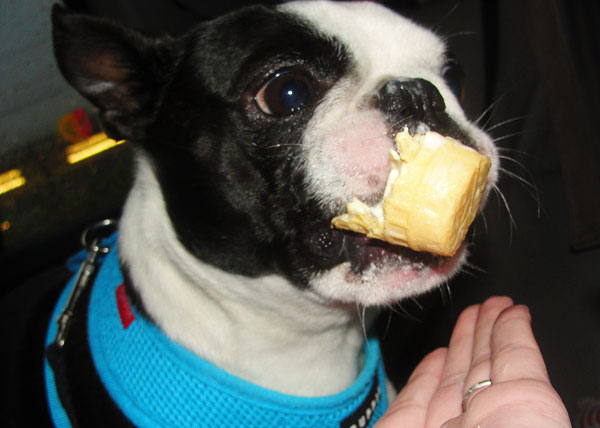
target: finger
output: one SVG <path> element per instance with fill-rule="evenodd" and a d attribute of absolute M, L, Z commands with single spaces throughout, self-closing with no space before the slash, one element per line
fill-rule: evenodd
<path fill-rule="evenodd" d="M 469 369 L 472 353 L 474 329 L 479 309 L 478 304 L 464 310 L 458 319 L 451 338 L 446 361 L 438 389 L 432 399 L 432 404 L 425 425 L 439 427 L 443 422 L 460 413 L 464 382 Z"/>
<path fill-rule="evenodd" d="M 375 428 L 394 428 L 401 426 L 408 428 L 422 428 L 424 425 L 425 418 L 430 401 L 439 383 L 443 367 L 445 363 L 447 353 L 447 349 L 441 348 L 426 356 L 414 370 L 406 385 L 399 394 L 383 417 L 376 423 Z"/>
<path fill-rule="evenodd" d="M 550 384 L 528 379 L 511 382 L 506 382 L 494 384 L 489 388 L 484 390 L 471 401 L 468 411 L 444 423 L 440 428 L 454 428 L 475 427 L 498 428 L 512 427 L 527 428 L 552 427 L 571 427 L 567 411 L 559 396 Z"/>
<path fill-rule="evenodd" d="M 479 382 L 490 379 L 491 373 L 491 350 L 490 346 L 492 330 L 499 315 L 504 309 L 513 305 L 512 299 L 505 297 L 494 297 L 485 301 L 479 309 L 475 329 L 472 355 L 470 368 L 462 391 L 463 396 L 471 386 Z"/>
<path fill-rule="evenodd" d="M 520 379 L 530 379 L 548 382 L 548 376 L 543 358 L 532 331 L 530 313 L 527 307 L 520 305 L 507 308 L 500 314 L 493 327 L 491 339 L 492 364 L 491 371 L 491 379 L 495 383 Z"/>

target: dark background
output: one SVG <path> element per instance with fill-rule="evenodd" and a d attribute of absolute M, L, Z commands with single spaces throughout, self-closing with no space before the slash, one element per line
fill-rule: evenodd
<path fill-rule="evenodd" d="M 562 396 L 574 421 L 579 417 L 582 400 L 589 398 L 600 400 L 600 280 L 597 273 L 600 262 L 600 138 L 593 128 L 600 119 L 600 32 L 600 2 L 559 0 L 417 0 L 383 2 L 444 35 L 467 75 L 465 111 L 495 138 L 503 157 L 503 176 L 482 217 L 476 223 L 471 265 L 445 288 L 397 306 L 396 311 L 382 318 L 380 324 L 390 374 L 399 386 L 426 352 L 446 344 L 452 327 L 462 308 L 493 295 L 508 295 L 531 308 L 534 330 L 544 354 L 552 381 Z M 130 147 L 125 145 L 68 169 L 59 160 L 66 143 L 56 136 L 55 121 L 78 106 L 94 114 L 90 106 L 63 82 L 52 60 L 48 18 L 51 1 L 39 0 L 28 2 L 3 2 L 0 11 L 0 173 L 19 166 L 31 179 L 21 188 L 0 196 L 0 224 L 8 225 L 0 233 L 0 280 L 2 340 L 6 347 L 1 399 L 7 426 L 30 426 L 32 415 L 43 411 L 43 391 L 36 390 L 41 353 L 34 338 L 43 336 L 43 318 L 65 278 L 64 260 L 79 248 L 79 236 L 85 225 L 107 216 L 117 217 L 131 179 Z M 171 0 L 68 0 L 70 6 L 86 13 L 108 16 L 147 33 L 182 33 L 197 21 L 210 18 L 250 2 Z"/>

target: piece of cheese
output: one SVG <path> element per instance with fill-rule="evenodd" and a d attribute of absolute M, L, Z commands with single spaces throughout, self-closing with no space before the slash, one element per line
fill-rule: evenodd
<path fill-rule="evenodd" d="M 412 136 L 405 130 L 396 136 L 396 151 L 390 149 L 390 170 L 382 201 L 371 208 L 356 198 L 347 205 L 347 213 L 332 219 L 332 225 L 337 228 L 347 229 L 394 244 L 402 245 L 417 251 L 425 251 L 450 257 L 457 251 L 477 213 L 485 187 L 491 163 L 489 158 L 451 138 L 446 138 L 435 132 Z"/>

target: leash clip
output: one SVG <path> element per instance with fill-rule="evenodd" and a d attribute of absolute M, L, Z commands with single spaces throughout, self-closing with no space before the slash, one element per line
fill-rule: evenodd
<path fill-rule="evenodd" d="M 60 349 L 65 345 L 66 337 L 74 312 L 76 306 L 83 291 L 94 275 L 97 268 L 97 260 L 99 255 L 105 255 L 110 251 L 110 247 L 102 246 L 101 241 L 113 233 L 117 225 L 117 221 L 110 219 L 106 219 L 91 226 L 84 231 L 81 237 L 81 242 L 83 246 L 88 252 L 88 256 L 82 263 L 78 271 L 75 282 L 63 311 L 57 319 L 58 329 L 55 339 L 55 343 Z"/>

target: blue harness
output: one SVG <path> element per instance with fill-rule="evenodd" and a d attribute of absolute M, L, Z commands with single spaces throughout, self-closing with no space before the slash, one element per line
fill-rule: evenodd
<path fill-rule="evenodd" d="M 314 398 L 300 397 L 279 393 L 253 384 L 234 376 L 204 360 L 170 339 L 130 305 L 124 291 L 123 277 L 119 266 L 115 234 L 103 243 L 114 246 L 103 261 L 91 291 L 87 322 L 90 352 L 97 373 L 111 398 L 133 425 L 141 427 L 227 427 L 266 428 L 270 427 L 361 428 L 372 427 L 377 419 L 383 415 L 388 405 L 383 364 L 377 339 L 369 339 L 364 346 L 364 366 L 355 382 L 347 390 L 334 395 Z M 59 398 L 53 370 L 46 359 L 45 364 L 46 391 L 51 415 L 56 427 L 72 427 L 69 418 Z M 75 280 L 71 280 L 55 306 L 52 321 L 59 316 L 66 303 Z M 54 342 L 57 332 L 56 322 L 50 322 L 46 341 L 47 347 Z"/>

